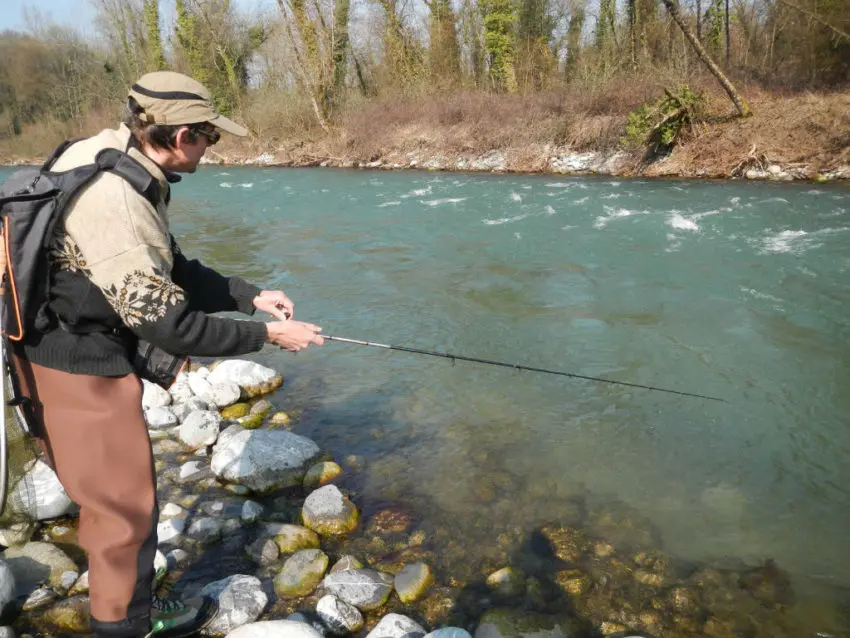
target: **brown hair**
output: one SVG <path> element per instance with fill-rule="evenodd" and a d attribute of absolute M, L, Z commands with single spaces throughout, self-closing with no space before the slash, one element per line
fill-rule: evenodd
<path fill-rule="evenodd" d="M 198 129 L 203 124 L 193 125 L 167 125 L 146 123 L 143 118 L 144 110 L 133 97 L 129 97 L 123 122 L 131 131 L 137 141 L 155 148 L 164 149 L 170 149 L 174 147 L 177 134 L 181 128 L 189 128 L 189 142 L 194 143 L 200 133 Z"/>

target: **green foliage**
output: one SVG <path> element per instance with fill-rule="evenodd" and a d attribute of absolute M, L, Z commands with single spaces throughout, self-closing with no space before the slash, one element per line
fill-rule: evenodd
<path fill-rule="evenodd" d="M 629 114 L 626 125 L 625 137 L 621 140 L 624 145 L 632 148 L 647 147 L 653 152 L 669 151 L 679 140 L 684 130 L 692 128 L 695 119 L 699 117 L 705 102 L 702 92 L 694 92 L 688 85 L 680 85 L 674 93 L 668 91 L 666 96 L 652 103 L 646 104 Z"/>
<path fill-rule="evenodd" d="M 147 51 L 146 62 L 146 71 L 157 71 L 166 69 L 166 62 L 161 38 L 159 16 L 159 5 L 158 0 L 145 0 L 143 11 L 144 20 L 147 39 L 146 46 Z"/>
<path fill-rule="evenodd" d="M 494 87 L 498 90 L 511 93 L 516 92 L 517 86 L 514 63 L 515 59 L 516 40 L 514 26 L 517 20 L 516 6 L 512 0 L 480 0 L 479 4 L 483 16 L 485 49 L 488 55 L 490 63 L 490 74 Z"/>

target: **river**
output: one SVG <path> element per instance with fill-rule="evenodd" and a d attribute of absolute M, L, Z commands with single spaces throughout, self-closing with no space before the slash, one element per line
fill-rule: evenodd
<path fill-rule="evenodd" d="M 450 530 L 458 555 L 473 564 L 485 560 L 496 542 L 494 529 L 530 530 L 566 511 L 578 493 L 593 506 L 623 507 L 647 517 L 663 550 L 683 561 L 774 561 L 790 574 L 796 597 L 795 612 L 811 632 L 847 630 L 850 583 L 850 390 L 850 187 L 838 185 L 664 181 L 534 176 L 205 167 L 174 187 L 170 224 L 186 255 L 269 288 L 283 288 L 296 303 L 296 317 L 321 324 L 326 334 L 460 354 L 720 397 L 723 402 L 337 343 L 294 355 L 266 348 L 257 358 L 285 374 L 285 387 L 271 401 L 298 416 L 296 431 L 308 435 L 352 468 L 348 486 L 365 515 L 387 503 L 405 503 L 431 529 Z"/>

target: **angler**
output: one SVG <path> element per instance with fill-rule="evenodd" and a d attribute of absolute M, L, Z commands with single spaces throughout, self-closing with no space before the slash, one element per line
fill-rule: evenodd
<path fill-rule="evenodd" d="M 141 404 L 143 376 L 167 386 L 189 355 L 230 356 L 259 351 L 267 341 L 291 352 L 322 343 L 319 326 L 290 319 L 295 306 L 282 291 L 263 290 L 237 277 L 226 277 L 183 255 L 168 227 L 170 184 L 195 171 L 206 150 L 218 141 L 222 132 L 244 137 L 246 129 L 214 111 L 209 91 L 194 79 L 171 71 L 146 74 L 130 89 L 123 125 L 83 140 L 61 145 L 42 168 L 17 172 L 0 188 L 0 211 L 8 263 L 2 318 L 5 349 L 32 428 L 70 497 L 80 505 L 79 539 L 89 558 L 92 629 L 97 638 L 177 637 L 194 634 L 214 617 L 216 610 L 212 600 L 159 600 L 152 595 L 158 514 L 151 446 Z M 223 310 L 252 314 L 259 308 L 277 319 L 267 323 L 209 316 Z"/>

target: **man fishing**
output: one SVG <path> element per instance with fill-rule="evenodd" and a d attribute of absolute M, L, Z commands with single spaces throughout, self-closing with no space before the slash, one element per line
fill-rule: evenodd
<path fill-rule="evenodd" d="M 50 169 L 59 173 L 92 163 L 101 149 L 121 149 L 142 166 L 152 186 L 144 196 L 117 173 L 101 172 L 65 208 L 49 244 L 50 292 L 47 308 L 51 323 L 40 330 L 30 330 L 14 350 L 21 390 L 32 402 L 35 431 L 67 492 L 80 506 L 79 544 L 88 552 L 92 630 L 99 638 L 173 637 L 191 635 L 214 617 L 215 604 L 203 600 L 170 601 L 154 599 L 152 585 L 158 511 L 153 457 L 141 403 L 142 385 L 133 362 L 137 341 L 144 340 L 172 355 L 230 356 L 256 352 L 267 342 L 293 352 L 324 343 L 318 325 L 292 320 L 293 304 L 283 292 L 262 290 L 237 277 L 226 277 L 183 255 L 169 231 L 167 212 L 171 187 L 181 173 L 194 173 L 206 150 L 218 141 L 222 131 L 243 137 L 246 129 L 214 111 L 209 90 L 193 79 L 171 71 L 146 74 L 131 87 L 123 125 L 70 145 Z M 238 310 L 251 315 L 259 308 L 277 319 L 270 322 L 214 317 L 207 313 Z"/>

